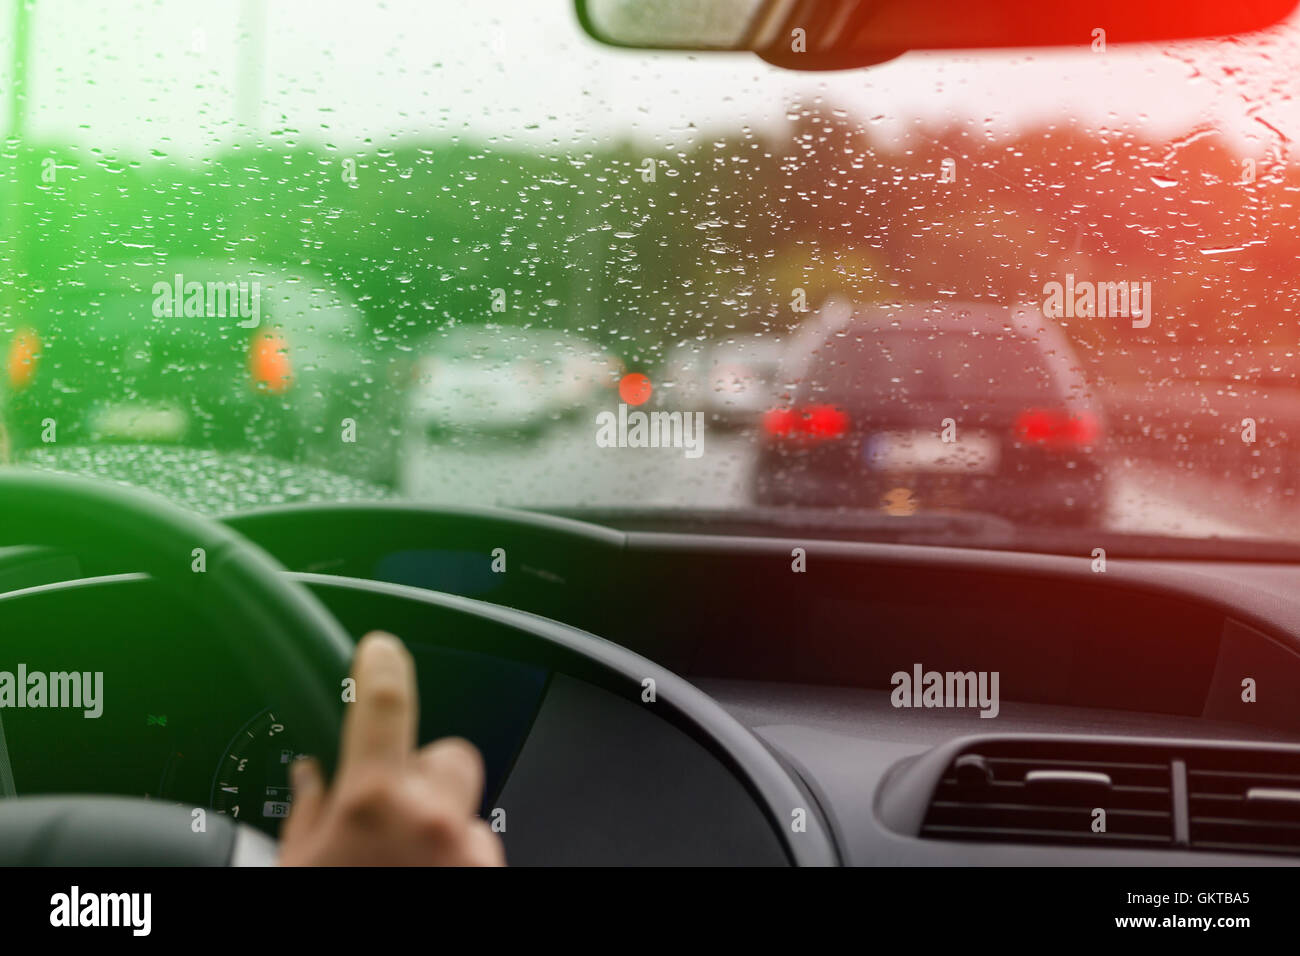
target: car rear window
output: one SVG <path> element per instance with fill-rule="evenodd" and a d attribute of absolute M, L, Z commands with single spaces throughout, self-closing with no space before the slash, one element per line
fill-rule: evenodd
<path fill-rule="evenodd" d="M 949 401 L 966 404 L 996 395 L 1004 399 L 1047 401 L 1060 397 L 1042 351 L 1022 337 L 969 333 L 918 334 L 913 331 L 866 331 L 845 332 L 829 339 L 818 349 L 809 377 L 810 391 L 825 401 L 849 401 L 850 397 L 883 401 Z"/>

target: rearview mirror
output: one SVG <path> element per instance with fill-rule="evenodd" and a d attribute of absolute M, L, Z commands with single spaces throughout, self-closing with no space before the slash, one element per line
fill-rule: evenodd
<path fill-rule="evenodd" d="M 1104 50 L 1107 44 L 1163 41 L 1221 36 L 1261 30 L 1282 21 L 1295 9 L 1300 0 L 1091 0 L 1059 4 L 1048 0 L 577 0 L 577 13 L 583 29 L 598 42 L 627 48 L 696 51 L 753 51 L 769 62 L 789 69 L 814 70 L 846 69 L 880 62 L 912 50 L 1071 46 Z"/>

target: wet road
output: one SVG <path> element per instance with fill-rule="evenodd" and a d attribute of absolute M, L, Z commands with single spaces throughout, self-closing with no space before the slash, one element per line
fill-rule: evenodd
<path fill-rule="evenodd" d="M 673 448 L 599 448 L 594 414 L 553 427 L 530 439 L 480 437 L 458 443 L 407 440 L 402 490 L 415 498 L 443 504 L 548 507 L 582 507 L 586 506 L 731 508 L 748 505 L 755 435 L 707 428 L 701 456 L 693 459 Z M 1295 517 L 1261 494 L 1253 497 L 1239 484 L 1167 468 L 1148 460 L 1114 460 L 1106 525 L 1115 530 L 1187 536 L 1285 536 L 1300 539 L 1300 506 Z"/>

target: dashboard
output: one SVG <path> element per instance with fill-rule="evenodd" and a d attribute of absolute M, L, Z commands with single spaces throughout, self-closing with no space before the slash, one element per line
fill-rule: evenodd
<path fill-rule="evenodd" d="M 443 557 L 402 568 L 404 584 L 450 590 L 472 580 L 476 596 L 581 626 L 688 677 L 773 752 L 809 791 L 835 837 L 840 862 L 855 864 L 1000 863 L 1142 865 L 1294 863 L 1300 855 L 1300 568 L 1280 563 L 1113 559 L 1099 567 L 1091 554 L 1068 556 L 886 544 L 630 531 L 537 515 L 425 511 L 419 518 L 387 519 L 383 508 L 366 512 L 369 547 L 332 548 L 289 509 L 236 518 L 236 525 L 291 566 L 382 576 L 382 555 L 440 542 Z M 898 706 L 898 674 L 998 674 L 1000 701 L 995 715 L 974 707 Z M 475 577 L 442 564 L 450 552 L 482 570 L 500 547 L 518 572 Z M 984 768 L 971 791 L 958 762 Z M 1095 810 L 1108 809 L 1108 828 L 1095 830 Z"/>
<path fill-rule="evenodd" d="M 376 627 L 402 635 L 418 661 L 422 740 L 464 735 L 482 749 L 488 773 L 482 815 L 497 820 L 512 863 L 789 863 L 778 832 L 801 812 L 831 835 L 836 863 L 917 865 L 964 863 L 1150 865 L 1295 863 L 1300 854 L 1300 569 L 1280 564 L 1113 560 L 1099 573 L 1090 557 L 626 531 L 565 519 L 507 511 L 449 511 L 392 505 L 293 506 L 243 514 L 228 524 L 275 555 L 354 636 Z M 5 709 L 3 727 L 18 793 L 117 793 L 210 808 L 275 834 L 290 802 L 285 771 L 295 749 L 294 730 L 247 681 L 248 667 L 215 644 L 181 598 L 122 568 L 69 566 L 65 555 L 0 555 L 0 604 L 12 659 L 39 670 L 103 670 L 104 716 Z M 752 745 L 776 760 L 796 794 L 774 810 L 769 783 L 741 773 L 735 754 Z M 970 699 L 958 704 L 922 693 L 929 675 L 971 675 Z M 704 716 L 729 729 L 722 746 L 699 732 Z M 648 707 L 647 678 L 673 706 Z M 996 673 L 996 701 L 975 705 Z"/>

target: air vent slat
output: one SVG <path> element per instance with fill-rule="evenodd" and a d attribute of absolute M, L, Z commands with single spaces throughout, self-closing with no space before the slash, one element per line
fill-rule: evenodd
<path fill-rule="evenodd" d="M 1201 778 L 1208 778 L 1225 777 L 1233 780 L 1253 778 L 1276 779 L 1281 780 L 1285 779 L 1295 783 L 1300 783 L 1300 773 L 1290 774 L 1284 774 L 1276 772 L 1262 771 L 1232 770 L 1217 770 L 1195 769 L 1188 772 L 1190 776 Z"/>
<path fill-rule="evenodd" d="M 1296 855 L 1300 850 L 1300 846 L 1272 845 L 1263 845 L 1255 843 L 1239 843 L 1208 840 L 1198 842 L 1196 848 L 1202 850 L 1221 852 L 1248 853 L 1267 853 Z"/>
<path fill-rule="evenodd" d="M 1300 836 L 1300 821 L 1292 820 L 1258 820 L 1235 818 L 1192 816 L 1191 821 L 1193 825 L 1200 824 L 1206 826 L 1217 826 L 1277 830 L 1283 833 L 1292 832 Z"/>
<path fill-rule="evenodd" d="M 1170 811 L 1170 792 L 1168 787 L 1122 786 L 1111 786 L 1106 800 L 1099 805 L 1096 792 L 1086 798 L 1081 794 L 1074 802 L 1054 792 L 1026 787 L 1022 784 L 994 782 L 972 802 L 970 791 L 955 784 L 944 783 L 935 792 L 933 805 L 945 804 L 986 806 L 996 803 L 1021 805 L 1027 808 L 1050 808 L 1085 807 L 1090 810 L 1100 805 L 1112 807 L 1118 810 L 1158 810 L 1168 815 Z"/>
<path fill-rule="evenodd" d="M 980 804 L 976 806 L 952 800 L 937 800 L 929 806 L 936 812 L 950 809 L 965 813 L 974 812 L 991 812 L 995 810 L 1001 813 L 1092 813 L 1092 806 L 1037 806 L 1030 804 Z M 1170 815 L 1169 810 L 1110 810 L 1109 817 L 1137 817 L 1146 818 L 1157 817 L 1169 819 Z"/>
<path fill-rule="evenodd" d="M 1138 770 L 1150 770 L 1164 772 L 1168 769 L 1167 764 L 1155 762 L 1126 762 L 1119 760 L 1077 760 L 1052 758 L 1050 762 L 1055 766 L 1077 768 L 1100 768 L 1123 767 Z M 1045 762 L 1042 758 L 1024 758 L 990 757 L 989 762 L 994 765 L 1014 766 L 1019 765 L 1039 766 Z"/>
<path fill-rule="evenodd" d="M 1156 846 L 1169 843 L 1169 839 L 1151 835 L 1107 832 L 1085 835 L 1078 831 L 1054 829 L 1038 829 L 944 826 L 927 827 L 922 829 L 922 835 L 936 838 L 1037 843 L 1115 844 Z"/>

